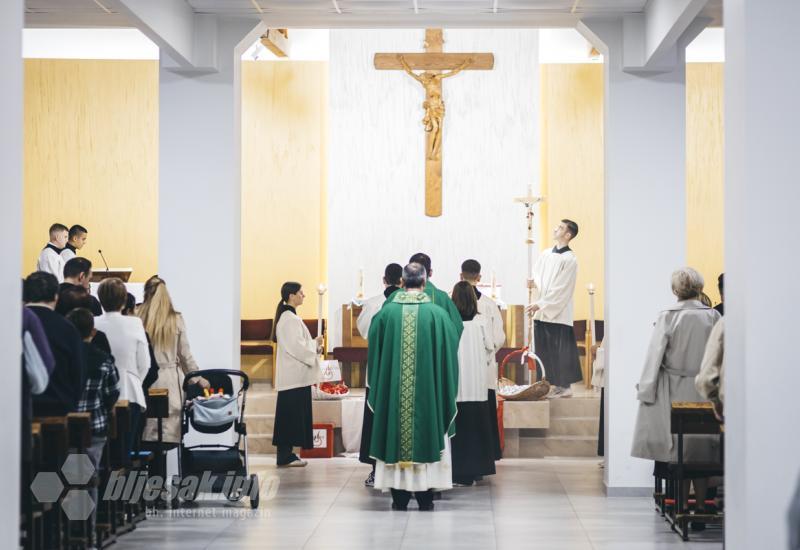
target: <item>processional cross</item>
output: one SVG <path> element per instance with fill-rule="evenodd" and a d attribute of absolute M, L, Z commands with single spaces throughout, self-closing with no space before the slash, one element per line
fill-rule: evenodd
<path fill-rule="evenodd" d="M 425 114 L 422 121 L 426 134 L 425 163 L 425 214 L 430 217 L 439 217 L 442 212 L 442 156 L 441 152 L 443 124 L 445 113 L 441 82 L 445 78 L 456 75 L 463 70 L 493 70 L 494 57 L 492 53 L 443 53 L 443 29 L 426 29 L 424 47 L 426 53 L 376 53 L 374 57 L 374 67 L 379 70 L 403 70 L 423 86 L 426 96 L 422 105 Z M 422 73 L 414 73 L 420 69 Z"/>

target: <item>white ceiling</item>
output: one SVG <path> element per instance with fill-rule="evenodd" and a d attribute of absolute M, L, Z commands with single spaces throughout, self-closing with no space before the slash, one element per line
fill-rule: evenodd
<path fill-rule="evenodd" d="M 317 28 L 360 27 L 423 27 L 427 26 L 472 27 L 571 27 L 582 17 L 619 15 L 642 12 L 648 0 L 186 0 L 195 12 L 238 17 L 263 17 L 272 27 Z M 110 27 L 131 25 L 115 7 L 117 0 L 26 0 L 26 27 Z M 704 14 L 714 18 L 716 25 L 721 23 L 721 0 L 710 0 Z"/>

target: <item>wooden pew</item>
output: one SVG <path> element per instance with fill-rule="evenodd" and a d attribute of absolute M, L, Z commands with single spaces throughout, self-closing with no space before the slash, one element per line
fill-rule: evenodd
<path fill-rule="evenodd" d="M 43 524 L 44 512 L 50 510 L 54 506 L 50 503 L 40 503 L 33 495 L 30 487 L 39 469 L 42 460 L 41 439 L 41 423 L 35 422 L 31 424 L 30 455 L 23 460 L 21 475 L 21 540 L 24 550 L 40 550 L 44 548 L 44 528 Z"/>
<path fill-rule="evenodd" d="M 69 454 L 81 454 L 85 455 L 91 444 L 92 433 L 91 428 L 91 412 L 75 412 L 66 414 Z M 68 548 L 87 547 L 91 544 L 91 516 L 84 520 L 71 519 L 65 515 L 65 536 Z M 97 485 L 97 477 L 93 475 L 86 483 L 74 483 L 67 480 L 69 489 L 87 490 Z"/>
<path fill-rule="evenodd" d="M 109 442 L 106 450 L 109 474 L 114 473 L 124 477 L 129 471 L 131 462 L 128 440 L 131 429 L 131 421 L 129 404 L 128 400 L 119 400 L 115 405 L 110 419 L 109 434 Z M 104 516 L 102 522 L 98 513 L 98 529 L 103 529 L 109 534 L 107 538 L 114 539 L 131 530 L 135 527 L 129 516 L 127 503 L 120 500 L 113 500 L 108 503 L 108 516 Z M 101 491 L 105 490 L 106 485 L 101 485 Z"/>
<path fill-rule="evenodd" d="M 69 451 L 69 440 L 68 421 L 66 416 L 54 416 L 52 417 L 38 417 L 33 419 L 33 424 L 39 424 L 41 459 L 38 464 L 37 471 L 46 472 L 58 472 L 67 456 Z M 44 534 L 43 544 L 46 549 L 59 549 L 65 548 L 64 525 L 64 520 L 60 503 L 42 503 L 42 527 Z"/>
<path fill-rule="evenodd" d="M 673 402 L 671 412 L 671 433 L 677 436 L 677 450 L 678 460 L 668 464 L 667 488 L 663 505 L 664 515 L 671 526 L 685 541 L 689 541 L 689 521 L 696 521 L 707 523 L 724 523 L 723 513 L 694 513 L 685 506 L 688 495 L 684 495 L 683 482 L 687 480 L 724 476 L 724 446 L 722 425 L 715 417 L 711 403 L 691 402 Z M 683 457 L 685 435 L 715 435 L 720 437 L 720 454 L 718 460 L 713 462 L 693 463 L 686 463 Z"/>
<path fill-rule="evenodd" d="M 166 452 L 175 447 L 175 443 L 163 443 L 163 420 L 169 416 L 169 390 L 165 388 L 152 388 L 148 390 L 147 399 L 146 419 L 155 419 L 157 426 L 157 441 L 142 442 L 142 448 L 153 453 L 152 459 L 149 464 L 149 474 L 159 476 L 166 481 L 167 477 L 167 460 Z M 160 507 L 166 504 L 164 500 L 160 499 L 156 501 L 148 504 Z"/>

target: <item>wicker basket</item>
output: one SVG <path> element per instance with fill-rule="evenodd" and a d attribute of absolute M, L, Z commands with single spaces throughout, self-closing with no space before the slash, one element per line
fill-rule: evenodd
<path fill-rule="evenodd" d="M 506 400 L 521 401 L 535 401 L 540 400 L 546 397 L 550 390 L 550 384 L 544 379 L 526 387 L 515 394 L 506 394 L 498 392 L 499 396 Z M 516 385 L 512 380 L 505 378 L 498 379 L 498 389 L 504 387 Z"/>
<path fill-rule="evenodd" d="M 524 356 L 529 369 L 531 373 L 531 377 L 535 382 L 516 393 L 507 395 L 497 392 L 503 399 L 519 401 L 534 401 L 544 399 L 548 394 L 550 390 L 550 385 L 545 376 L 544 366 L 539 360 L 539 365 L 542 370 L 542 380 L 536 381 L 536 363 L 530 355 L 525 357 L 528 347 L 512 352 L 505 357 L 499 366 L 498 389 L 503 387 L 514 386 L 514 382 L 507 378 L 503 377 L 505 367 L 512 357 L 520 356 Z"/>
<path fill-rule="evenodd" d="M 323 391 L 318 388 L 317 385 L 312 385 L 312 400 L 326 400 L 324 401 L 340 400 L 349 397 L 350 393 L 349 388 L 346 393 L 342 394 L 331 394 Z"/>

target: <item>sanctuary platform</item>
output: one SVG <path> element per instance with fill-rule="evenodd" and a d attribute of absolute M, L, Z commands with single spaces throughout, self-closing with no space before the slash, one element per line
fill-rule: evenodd
<path fill-rule="evenodd" d="M 574 397 L 539 401 L 505 401 L 503 415 L 505 444 L 504 457 L 511 458 L 575 457 L 596 457 L 599 410 L 599 395 L 585 389 L 581 383 L 573 387 Z M 248 444 L 250 454 L 275 454 L 275 448 L 272 444 L 272 435 L 277 394 L 268 383 L 257 383 L 253 385 L 248 393 L 245 416 L 248 427 Z M 314 423 L 325 423 L 334 425 L 334 453 L 345 453 L 347 434 L 343 434 L 343 422 L 360 420 L 360 413 L 363 409 L 364 388 L 351 388 L 350 396 L 343 400 L 313 401 L 313 413 Z"/>

